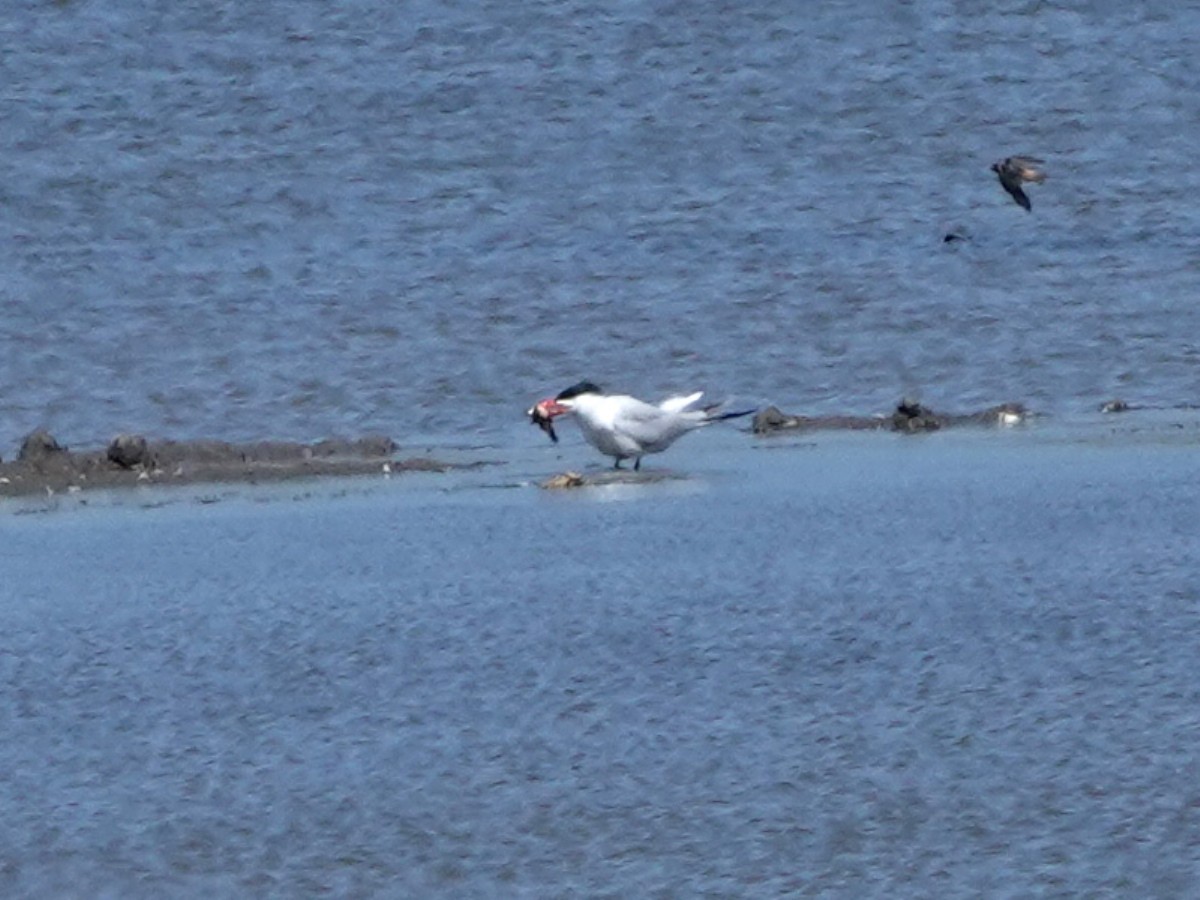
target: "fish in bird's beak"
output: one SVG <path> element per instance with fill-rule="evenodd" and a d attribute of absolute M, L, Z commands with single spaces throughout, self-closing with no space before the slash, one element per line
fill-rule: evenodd
<path fill-rule="evenodd" d="M 553 425 L 553 418 L 570 411 L 560 404 L 553 398 L 547 398 L 539 402 L 527 411 L 532 424 L 537 425 L 547 434 L 554 443 L 559 441 Z"/>

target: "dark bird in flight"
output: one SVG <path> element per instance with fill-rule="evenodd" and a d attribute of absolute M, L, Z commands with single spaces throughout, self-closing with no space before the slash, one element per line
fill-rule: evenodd
<path fill-rule="evenodd" d="M 1001 185 L 1012 197 L 1015 202 L 1027 211 L 1031 211 L 1031 204 L 1029 198 L 1022 189 L 1022 183 L 1039 183 L 1045 180 L 1045 175 L 1039 167 L 1044 164 L 1042 160 L 1024 156 L 1011 156 L 993 164 L 990 169 L 997 174 Z"/>

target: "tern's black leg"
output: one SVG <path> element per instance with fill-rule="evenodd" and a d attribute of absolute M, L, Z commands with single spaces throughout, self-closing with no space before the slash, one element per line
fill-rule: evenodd
<path fill-rule="evenodd" d="M 640 456 L 635 458 L 634 471 L 640 471 L 640 466 L 641 458 Z"/>
<path fill-rule="evenodd" d="M 613 468 L 618 470 L 621 469 L 621 465 L 622 457 L 617 457 L 614 462 L 614 466 Z"/>

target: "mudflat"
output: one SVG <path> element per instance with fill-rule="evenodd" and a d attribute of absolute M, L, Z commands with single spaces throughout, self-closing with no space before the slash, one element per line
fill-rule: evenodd
<path fill-rule="evenodd" d="M 447 471 L 454 465 L 425 457 L 396 459 L 397 445 L 387 436 L 371 436 L 355 439 L 329 438 L 312 443 L 277 441 L 238 443 L 214 440 L 174 440 L 148 441 L 137 435 L 118 435 L 106 448 L 77 451 L 62 446 L 48 433 L 38 430 L 25 438 L 16 461 L 0 462 L 0 496 L 14 497 L 39 493 L 122 487 L 149 484 L 172 485 L 239 482 L 246 483 L 324 476 L 337 476 L 410 471 Z"/>
<path fill-rule="evenodd" d="M 22 439 L 15 460 L 0 461 L 0 498 L 144 485 L 249 484 L 304 478 L 349 476 L 411 472 L 439 472 L 495 464 L 495 460 L 449 461 L 428 456 L 400 456 L 400 447 L 388 436 L 372 435 L 355 438 L 327 438 L 313 442 L 265 440 L 242 443 L 211 439 L 179 440 L 150 440 L 139 434 L 117 434 L 106 447 L 77 450 L 63 446 L 48 432 L 39 428 Z M 810 415 L 786 413 L 769 405 L 755 415 L 749 430 L 755 437 L 823 431 L 878 431 L 917 434 L 960 426 L 1004 427 L 1023 424 L 1036 417 L 1021 404 L 1010 402 L 975 411 L 956 413 L 936 412 L 914 400 L 902 399 L 888 415 Z M 661 477 L 653 474 L 642 478 L 614 472 L 563 473 L 538 483 L 547 488 L 567 488 L 630 481 L 636 483 Z M 1124 412 L 1138 408 L 1120 401 L 1111 401 L 1100 408 L 1103 413 Z M 1182 413 L 1183 409 L 1158 411 L 1166 415 Z"/>

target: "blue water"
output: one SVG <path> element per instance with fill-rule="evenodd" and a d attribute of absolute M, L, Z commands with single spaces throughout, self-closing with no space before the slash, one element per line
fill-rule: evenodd
<path fill-rule="evenodd" d="M 1200 633 L 1196 579 L 1200 471 L 1194 445 L 1157 437 L 1106 444 L 1027 432 L 909 439 L 863 434 L 746 450 L 737 434 L 680 453 L 690 470 L 674 481 L 563 492 L 489 489 L 487 476 L 415 476 L 364 489 L 362 480 L 293 499 L 294 484 L 202 506 L 184 499 L 152 510 L 133 504 L 0 520 L 7 599 L 0 611 L 0 809 L 0 888 L 6 896 L 723 896 L 1187 896 L 1200 874 L 1200 703 L 1194 671 Z"/>
<path fill-rule="evenodd" d="M 38 425 L 74 446 L 98 446 L 123 429 L 155 437 L 307 440 L 377 431 L 440 456 L 497 462 L 473 471 L 256 487 L 232 485 L 23 498 L 0 505 L 0 891 L 10 897 L 359 897 L 1188 896 L 1200 880 L 1197 522 L 1197 351 L 1199 12 L 1132 5 L 809 4 L 800 10 L 642 3 L 93 2 L 14 6 L 0 24 L 0 456 Z M 733 428 L 707 429 L 645 464 L 660 480 L 557 493 L 531 487 L 554 471 L 604 465 L 568 424 L 555 447 L 521 415 L 530 402 L 585 377 L 646 396 L 694 388 L 800 413 L 885 413 L 903 393 L 950 411 L 1020 400 L 1044 415 L 1025 428 L 927 435 L 822 434 L 759 441 Z M 1046 158 L 1028 215 L 1003 194 L 987 165 L 1017 151 Z M 1095 408 L 1113 395 L 1156 409 L 1105 417 Z"/>
<path fill-rule="evenodd" d="M 519 419 L 528 403 L 584 377 L 645 396 L 696 387 L 802 412 L 878 412 L 914 392 L 939 409 L 1018 401 L 1067 417 L 1116 395 L 1162 406 L 1196 401 L 1200 276 L 1196 110 L 1200 70 L 1192 45 L 1200 12 L 1112 3 L 1080 8 L 915 2 L 889 13 L 858 1 L 773 9 L 624 2 L 414 4 L 300 2 L 26 3 L 4 19 L 0 135 L 0 440 L 11 445 L 39 424 L 73 445 L 98 445 L 122 429 L 169 437 L 296 438 L 381 431 L 403 442 L 513 444 L 533 438 Z M 1050 179 L 1031 189 L 1032 215 L 1013 205 L 986 167 L 1014 151 L 1044 156 Z M 970 233 L 970 244 L 942 245 L 948 230 Z"/>

